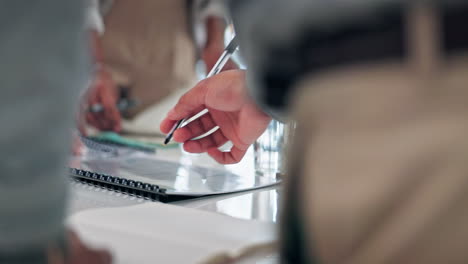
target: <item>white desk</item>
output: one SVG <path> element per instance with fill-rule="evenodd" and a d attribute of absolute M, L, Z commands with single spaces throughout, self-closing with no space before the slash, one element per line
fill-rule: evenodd
<path fill-rule="evenodd" d="M 248 220 L 257 220 L 265 222 L 272 222 L 276 223 L 278 216 L 279 203 L 281 192 L 281 186 L 277 185 L 271 187 L 236 193 L 221 195 L 208 196 L 192 199 L 179 201 L 171 203 L 174 205 L 208 211 L 226 215 L 236 218 Z M 128 206 L 143 203 L 154 203 L 149 201 L 113 191 L 73 181 L 72 183 L 70 215 L 77 212 L 96 208 L 117 207 Z M 195 155 L 181 152 L 179 148 L 160 151 L 156 154 L 158 158 L 165 159 L 171 161 L 188 162 L 198 165 L 216 167 L 223 167 L 206 155 Z M 241 163 L 234 165 L 224 166 L 226 169 L 238 174 L 246 173 L 250 174 L 254 171 L 253 152 L 251 148 Z M 270 254 L 263 256 L 258 256 L 241 263 L 246 263 L 269 264 L 278 263 L 278 258 L 277 254 Z"/>
<path fill-rule="evenodd" d="M 278 213 L 281 190 L 279 185 L 272 187 L 249 191 L 225 195 L 210 196 L 174 202 L 171 204 L 192 208 L 214 212 L 231 216 L 236 218 L 276 222 L 278 218 Z M 71 201 L 70 214 L 80 211 L 95 208 L 127 206 L 140 203 L 149 202 L 144 200 L 96 187 L 74 182 L 72 185 L 72 197 Z M 184 153 L 178 148 L 171 148 L 173 149 L 161 150 L 156 154 L 158 158 L 172 161 L 189 162 L 205 166 L 216 167 L 223 167 L 235 173 L 250 173 L 254 170 L 253 155 L 252 148 L 248 151 L 243 161 L 238 164 L 225 166 L 218 164 L 205 154 L 199 155 Z"/>

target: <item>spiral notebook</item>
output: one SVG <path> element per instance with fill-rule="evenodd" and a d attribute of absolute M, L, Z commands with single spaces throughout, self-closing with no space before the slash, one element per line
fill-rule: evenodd
<path fill-rule="evenodd" d="M 111 151 L 107 148 L 100 148 L 80 157 L 74 157 L 71 162 L 70 175 L 74 178 L 86 183 L 150 200 L 166 202 L 202 196 L 238 192 L 267 187 L 279 183 L 279 179 L 257 175 L 253 172 L 242 174 L 233 173 L 223 168 L 217 168 L 205 167 L 189 163 L 184 163 L 159 159 L 158 155 L 164 155 L 163 151 L 157 155 L 151 155 L 144 152 L 117 148 Z"/>

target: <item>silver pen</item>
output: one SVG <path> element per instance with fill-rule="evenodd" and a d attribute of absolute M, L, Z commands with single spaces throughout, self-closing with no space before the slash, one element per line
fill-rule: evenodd
<path fill-rule="evenodd" d="M 208 74 L 206 78 L 209 78 L 217 74 L 222 70 L 225 65 L 237 48 L 238 44 L 235 35 L 234 37 L 227 46 L 222 54 L 211 70 Z M 166 137 L 164 141 L 165 145 L 169 143 L 173 136 L 174 132 L 184 124 L 187 120 L 187 118 L 185 118 L 180 120 L 175 124 Z M 189 123 L 190 122 L 202 116 L 207 113 L 208 113 L 208 109 L 205 109 L 188 119 Z"/>

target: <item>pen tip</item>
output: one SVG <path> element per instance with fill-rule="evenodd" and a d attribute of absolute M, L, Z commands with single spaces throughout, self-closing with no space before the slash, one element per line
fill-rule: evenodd
<path fill-rule="evenodd" d="M 169 143 L 170 139 L 168 136 L 164 141 L 164 145 L 167 145 Z"/>

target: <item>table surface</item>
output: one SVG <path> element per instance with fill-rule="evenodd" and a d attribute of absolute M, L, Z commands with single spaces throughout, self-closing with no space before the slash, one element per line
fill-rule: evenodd
<path fill-rule="evenodd" d="M 245 220 L 253 220 L 276 223 L 278 219 L 278 212 L 281 193 L 281 184 L 273 186 L 254 190 L 222 195 L 207 196 L 198 198 L 179 201 L 170 203 L 174 205 L 217 213 Z M 71 196 L 69 210 L 69 215 L 86 210 L 101 208 L 128 206 L 143 203 L 152 203 L 146 200 L 85 184 L 76 181 L 72 181 L 71 188 Z M 252 147 L 247 153 L 243 160 L 238 164 L 225 166 L 218 164 L 205 154 L 199 154 L 197 155 L 186 153 L 178 147 L 158 151 L 156 155 L 159 158 L 174 161 L 187 162 L 188 159 L 194 164 L 212 167 L 223 167 L 228 170 L 235 173 L 246 173 L 251 174 L 254 169 L 254 157 Z M 279 258 L 277 252 L 264 255 L 257 255 L 252 258 L 245 259 L 241 264 L 275 264 L 279 263 Z"/>
<path fill-rule="evenodd" d="M 269 222 L 276 222 L 278 218 L 278 213 L 281 190 L 281 185 L 254 190 L 224 195 L 215 195 L 174 202 L 172 204 L 185 207 L 192 208 L 228 215 L 237 218 L 249 220 L 257 220 Z M 149 202 L 142 199 L 84 184 L 76 182 L 72 182 L 71 195 L 72 197 L 69 212 L 71 214 L 81 211 L 98 208 L 128 206 L 135 204 Z M 223 167 L 232 172 L 240 174 L 245 173 L 251 174 L 254 169 L 254 160 L 252 147 L 247 153 L 243 160 L 240 163 L 232 165 L 222 165 L 218 164 L 205 154 L 190 154 L 183 151 L 178 147 L 159 150 L 155 155 L 161 159 L 172 161 L 185 161 L 190 160 L 193 164 L 197 164 L 202 166 L 219 168 Z"/>

